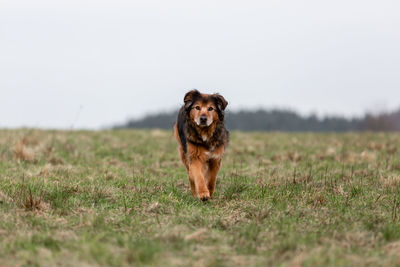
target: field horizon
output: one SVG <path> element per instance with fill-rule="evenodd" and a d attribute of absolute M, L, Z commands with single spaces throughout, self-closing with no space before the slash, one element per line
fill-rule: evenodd
<path fill-rule="evenodd" d="M 389 266 L 400 265 L 400 198 L 400 157 L 399 153 L 400 137 L 398 133 L 374 133 L 370 132 L 326 133 L 244 132 L 231 131 L 231 140 L 222 164 L 214 198 L 204 203 L 191 196 L 185 170 L 180 161 L 172 130 L 80 130 L 0 129 L 0 266 L 135 266 L 139 265 L 160 266 L 302 266 L 357 265 Z"/>

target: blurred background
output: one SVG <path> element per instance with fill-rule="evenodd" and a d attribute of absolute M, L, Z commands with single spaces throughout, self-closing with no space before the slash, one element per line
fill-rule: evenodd
<path fill-rule="evenodd" d="M 400 2 L 388 0 L 316 1 L 312 0 L 298 1 L 165 1 L 139 0 L 135 1 L 49 0 L 1 0 L 0 5 L 0 128 L 28 127 L 66 129 L 98 129 L 120 127 L 171 128 L 185 92 L 195 87 L 203 92 L 219 92 L 229 101 L 227 123 L 231 129 L 254 130 L 320 131 L 377 130 L 400 130 Z"/>

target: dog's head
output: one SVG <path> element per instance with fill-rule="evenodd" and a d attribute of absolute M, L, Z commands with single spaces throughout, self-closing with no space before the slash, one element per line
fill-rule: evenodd
<path fill-rule="evenodd" d="M 194 121 L 197 126 L 202 128 L 207 127 L 211 125 L 215 122 L 224 120 L 224 111 L 228 103 L 224 98 L 224 97 L 218 94 L 202 94 L 196 90 L 192 90 L 185 94 L 184 101 L 185 109 L 191 120 Z"/>

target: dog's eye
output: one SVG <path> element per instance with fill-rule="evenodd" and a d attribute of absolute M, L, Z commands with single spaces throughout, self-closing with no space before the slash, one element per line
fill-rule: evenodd
<path fill-rule="evenodd" d="M 209 107 L 208 110 L 208 111 L 212 111 L 213 109 L 213 107 Z"/>
<path fill-rule="evenodd" d="M 196 106 L 195 108 L 196 110 L 200 110 L 200 106 Z"/>

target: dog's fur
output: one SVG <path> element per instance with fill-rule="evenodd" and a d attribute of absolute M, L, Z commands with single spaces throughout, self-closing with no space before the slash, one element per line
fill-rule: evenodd
<path fill-rule="evenodd" d="M 224 125 L 224 111 L 228 103 L 220 94 L 202 94 L 196 90 L 187 92 L 184 98 L 184 104 L 179 111 L 177 122 L 174 127 L 175 137 L 179 145 L 179 150 L 182 162 L 185 166 L 187 171 L 191 189 L 193 195 L 204 201 L 212 197 L 215 189 L 217 175 L 220 168 L 223 154 L 229 141 L 229 134 Z"/>

